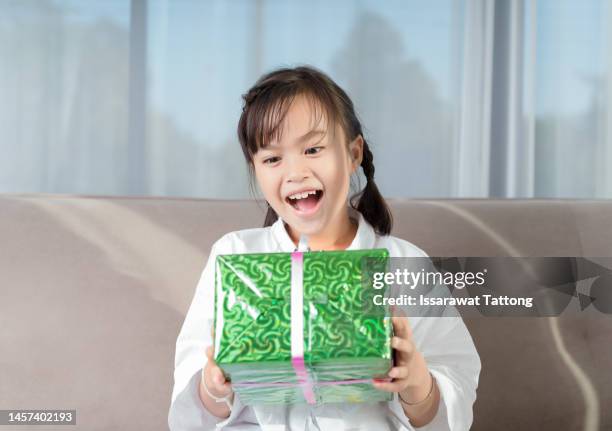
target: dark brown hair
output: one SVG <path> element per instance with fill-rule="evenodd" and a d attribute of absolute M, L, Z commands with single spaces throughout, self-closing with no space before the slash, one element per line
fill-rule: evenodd
<path fill-rule="evenodd" d="M 347 139 L 346 146 L 361 134 L 363 138 L 362 126 L 355 112 L 353 104 L 346 92 L 324 73 L 309 66 L 292 68 L 282 68 L 263 75 L 247 93 L 243 95 L 244 104 L 238 126 L 238 136 L 250 173 L 250 179 L 254 176 L 253 156 L 262 148 L 266 147 L 271 140 L 280 138 L 283 120 L 296 95 L 307 97 L 312 103 L 316 117 L 320 119 L 320 107 L 324 111 L 332 130 L 335 123 L 339 122 Z M 364 189 L 349 198 L 350 206 L 359 211 L 379 235 L 388 235 L 391 231 L 393 221 L 391 212 L 374 181 L 373 154 L 364 138 L 362 168 L 367 182 Z M 264 227 L 271 226 L 279 217 L 268 202 L 268 207 Z"/>

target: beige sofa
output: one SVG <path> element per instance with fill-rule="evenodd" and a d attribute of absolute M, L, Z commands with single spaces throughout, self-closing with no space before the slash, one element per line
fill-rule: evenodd
<path fill-rule="evenodd" d="M 211 244 L 227 231 L 262 226 L 263 210 L 253 201 L 30 195 L 5 195 L 0 197 L 0 409 L 24 408 L 77 409 L 77 426 L 45 429 L 119 430 L 166 430 L 171 390 L 175 341 Z M 558 318 L 478 318 L 466 320 L 481 356 L 482 366 L 473 430 L 581 430 L 612 429 L 612 318 L 591 308 L 578 315 Z M 525 256 L 612 256 L 612 201 L 546 200 L 395 200 L 390 200 L 395 220 L 393 234 L 411 241 L 433 256 L 501 256 L 516 253 Z"/>

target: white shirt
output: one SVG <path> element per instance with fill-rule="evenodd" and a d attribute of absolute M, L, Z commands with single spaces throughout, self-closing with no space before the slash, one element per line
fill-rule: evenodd
<path fill-rule="evenodd" d="M 177 340 L 175 360 L 174 385 L 168 421 L 171 431 L 227 429 L 232 430 L 334 430 L 414 430 L 403 410 L 396 393 L 390 402 L 331 404 L 312 406 L 307 404 L 246 406 L 242 404 L 236 394 L 230 416 L 225 419 L 215 417 L 206 410 L 199 397 L 198 388 L 201 371 L 206 362 L 205 348 L 212 344 L 210 327 L 213 323 L 214 285 L 214 268 L 216 256 L 220 254 L 273 252 L 291 252 L 296 248 L 285 228 L 283 220 L 279 218 L 272 226 L 230 232 L 215 242 L 196 289 L 194 297 Z M 415 345 L 423 355 L 432 374 L 436 379 L 441 394 L 440 407 L 434 420 L 418 430 L 469 430 L 473 419 L 472 407 L 475 400 L 481 365 L 479 357 L 469 333 L 460 317 L 409 317 Z M 391 257 L 428 257 L 425 252 L 411 243 L 396 237 L 378 235 L 360 213 L 349 207 L 351 216 L 359 222 L 356 236 L 347 250 L 387 248 Z"/>

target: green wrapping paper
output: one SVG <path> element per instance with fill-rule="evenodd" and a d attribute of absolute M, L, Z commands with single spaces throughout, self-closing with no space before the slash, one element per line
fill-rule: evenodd
<path fill-rule="evenodd" d="M 385 378 L 392 365 L 392 351 L 390 345 L 392 330 L 390 319 L 381 312 L 365 312 L 372 287 L 372 272 L 386 272 L 389 252 L 385 249 L 303 252 L 303 361 L 317 403 L 390 401 L 393 394 L 374 388 L 368 379 Z M 291 253 L 218 255 L 216 260 L 215 281 L 215 361 L 223 370 L 243 404 L 290 404 L 307 402 L 302 384 L 292 363 L 291 334 L 291 286 L 292 266 Z"/>

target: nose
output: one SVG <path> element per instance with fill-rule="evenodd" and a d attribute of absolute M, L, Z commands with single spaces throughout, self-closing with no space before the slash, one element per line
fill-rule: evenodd
<path fill-rule="evenodd" d="M 299 183 L 306 179 L 308 179 L 311 175 L 310 171 L 307 165 L 303 159 L 299 157 L 294 157 L 286 163 L 287 171 L 286 176 L 287 182 L 295 182 Z"/>

